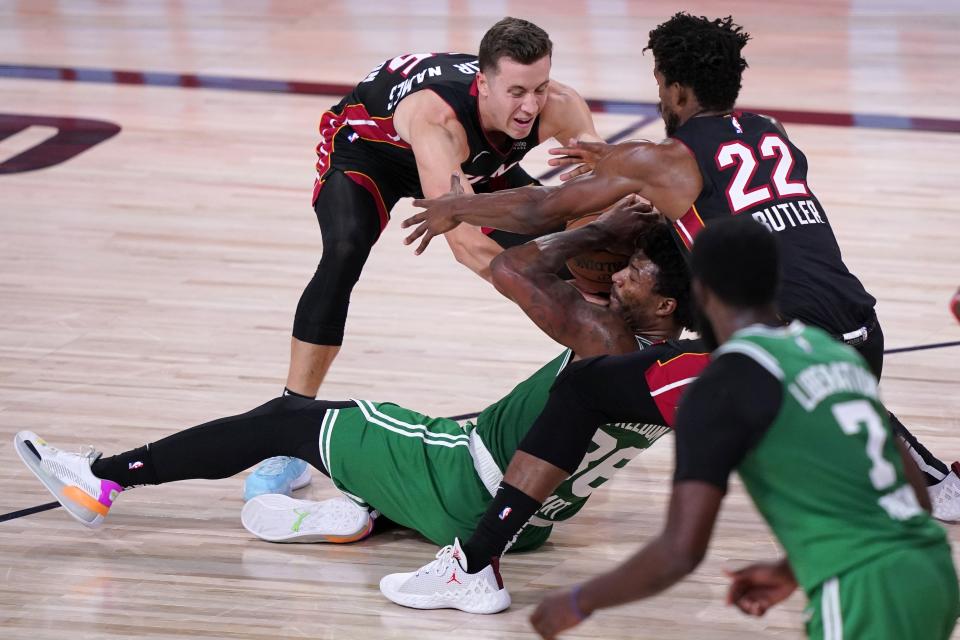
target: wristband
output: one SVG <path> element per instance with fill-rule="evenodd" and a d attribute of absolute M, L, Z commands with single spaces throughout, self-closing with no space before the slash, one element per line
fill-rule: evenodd
<path fill-rule="evenodd" d="M 582 621 L 589 617 L 590 614 L 584 614 L 580 608 L 577 601 L 579 594 L 580 594 L 582 585 L 577 585 L 570 591 L 570 606 L 572 611 L 579 621 Z"/>

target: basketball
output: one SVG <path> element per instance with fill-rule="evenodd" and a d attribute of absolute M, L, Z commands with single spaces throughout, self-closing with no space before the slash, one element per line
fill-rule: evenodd
<path fill-rule="evenodd" d="M 568 260 L 566 264 L 568 270 L 572 273 L 579 288 L 587 293 L 600 294 L 608 294 L 612 286 L 612 275 L 627 266 L 630 257 L 605 251 L 593 251 L 576 256 Z M 578 228 L 595 220 L 599 217 L 601 213 L 592 213 L 569 221 L 566 226 L 567 230 Z"/>

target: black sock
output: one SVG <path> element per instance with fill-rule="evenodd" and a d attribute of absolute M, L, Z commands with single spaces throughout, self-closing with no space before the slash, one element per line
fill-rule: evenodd
<path fill-rule="evenodd" d="M 285 386 L 283 391 L 282 396 L 289 396 L 307 399 L 311 400 L 315 399 L 315 396 L 311 397 L 306 395 L 300 394 L 291 390 Z"/>
<path fill-rule="evenodd" d="M 539 510 L 541 503 L 518 489 L 506 483 L 501 483 L 496 495 L 478 524 L 471 538 L 462 547 L 468 563 L 468 573 L 476 573 L 491 564 L 491 559 L 500 557 L 532 516 Z"/>
<path fill-rule="evenodd" d="M 106 458 L 101 457 L 91 465 L 91 470 L 97 477 L 114 481 L 125 488 L 143 485 L 157 485 L 158 481 L 149 445 L 147 445 L 130 451 Z"/>

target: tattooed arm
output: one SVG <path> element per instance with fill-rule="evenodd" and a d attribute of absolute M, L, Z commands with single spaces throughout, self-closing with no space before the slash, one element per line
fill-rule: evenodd
<path fill-rule="evenodd" d="M 620 315 L 603 306 L 588 302 L 574 286 L 556 275 L 569 259 L 585 252 L 607 248 L 615 244 L 623 244 L 624 238 L 639 230 L 645 223 L 650 206 L 629 197 L 621 201 L 613 211 L 593 223 L 572 230 L 555 233 L 507 250 L 496 257 L 491 265 L 493 284 L 502 293 L 516 303 L 535 324 L 556 341 L 570 348 L 580 357 L 634 352 L 637 347 L 636 339 Z"/>

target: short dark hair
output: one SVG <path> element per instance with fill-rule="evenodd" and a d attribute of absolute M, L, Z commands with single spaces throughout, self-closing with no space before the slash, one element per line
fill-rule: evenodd
<path fill-rule="evenodd" d="M 767 305 L 775 302 L 780 282 L 780 253 L 776 236 L 750 217 L 723 219 L 712 222 L 696 236 L 691 255 L 691 269 L 695 279 L 729 305 L 744 308 L 753 308 Z"/>
<path fill-rule="evenodd" d="M 658 268 L 653 291 L 657 294 L 674 299 L 676 303 L 674 317 L 681 326 L 691 330 L 696 330 L 696 321 L 691 299 L 690 274 L 686 260 L 671 235 L 670 226 L 664 222 L 650 225 L 637 239 L 637 248 Z"/>
<path fill-rule="evenodd" d="M 684 12 L 679 12 L 649 32 L 648 46 L 642 51 L 652 50 L 657 70 L 663 75 L 667 84 L 678 83 L 693 90 L 701 107 L 712 110 L 731 110 L 736 102 L 741 86 L 742 74 L 748 65 L 740 53 L 750 37 L 741 26 L 734 24 L 731 16 L 711 20 L 702 16 L 696 17 Z"/>
<path fill-rule="evenodd" d="M 503 57 L 507 57 L 521 64 L 527 65 L 535 62 L 546 56 L 552 56 L 552 43 L 547 33 L 535 24 L 519 18 L 505 17 L 492 26 L 482 38 L 479 49 L 479 67 L 482 72 L 498 69 L 499 60 Z"/>

